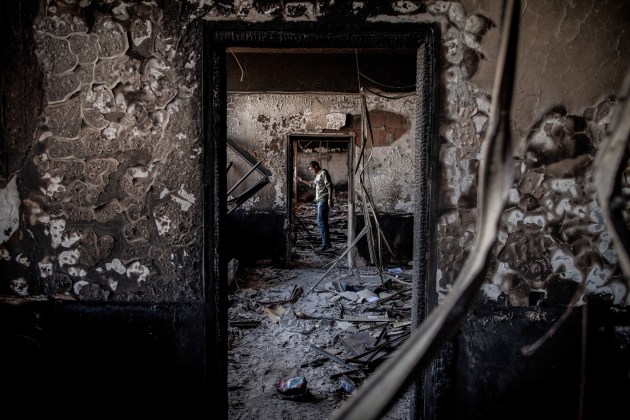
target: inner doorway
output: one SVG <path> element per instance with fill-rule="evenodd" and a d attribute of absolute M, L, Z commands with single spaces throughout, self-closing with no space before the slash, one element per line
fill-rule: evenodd
<path fill-rule="evenodd" d="M 353 169 L 354 163 L 354 134 L 310 134 L 300 133 L 289 135 L 287 143 L 287 189 L 288 193 L 287 206 L 287 252 L 286 259 L 289 264 L 299 264 L 303 261 L 309 261 L 307 257 L 315 253 L 320 241 L 320 236 L 317 223 L 317 213 L 313 190 L 302 184 L 297 182 L 297 176 L 310 180 L 313 176 L 306 170 L 310 161 L 318 161 L 321 167 L 330 173 L 333 185 L 334 205 L 330 212 L 330 231 L 332 246 L 328 254 L 341 255 L 354 239 L 355 198 Z M 347 255 L 348 268 L 354 267 L 355 250 L 348 250 Z"/>

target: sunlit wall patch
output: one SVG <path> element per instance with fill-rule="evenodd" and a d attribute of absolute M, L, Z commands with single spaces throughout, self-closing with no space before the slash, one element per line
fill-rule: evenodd
<path fill-rule="evenodd" d="M 9 238 L 19 227 L 19 213 L 20 201 L 19 194 L 17 190 L 16 177 L 13 177 L 4 189 L 0 189 L 0 244 L 5 243 Z"/>

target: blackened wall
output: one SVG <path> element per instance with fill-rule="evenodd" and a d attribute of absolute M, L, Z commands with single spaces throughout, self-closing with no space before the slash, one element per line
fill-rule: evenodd
<path fill-rule="evenodd" d="M 205 314 L 193 305 L 159 304 L 152 305 L 41 301 L 14 305 L 0 304 L 0 330 L 3 334 L 0 352 L 4 382 L 3 400 L 25 414 L 49 415 L 69 411 L 97 412 L 114 416 L 124 405 L 135 414 L 156 415 L 168 412 L 184 414 L 207 409 L 207 399 L 211 392 L 206 376 L 206 349 L 203 337 Z"/>
<path fill-rule="evenodd" d="M 555 329 L 554 322 L 563 315 L 555 308 L 538 307 L 518 310 L 497 306 L 491 309 L 480 305 L 469 314 L 455 340 L 455 365 L 451 366 L 458 402 L 457 408 L 443 404 L 443 409 L 448 418 L 469 419 L 509 419 L 522 420 L 536 418 L 612 418 L 624 411 L 625 401 L 630 391 L 630 382 L 627 377 L 630 367 L 630 348 L 627 342 L 630 320 L 627 313 L 612 311 L 604 304 L 594 301 L 573 311 L 552 336 L 545 339 L 549 331 Z M 529 353 L 522 350 L 530 346 L 536 348 Z M 501 357 L 489 357 L 493 354 L 501 354 Z"/>
<path fill-rule="evenodd" d="M 489 117 L 501 2 L 476 0 L 425 2 L 264 2 L 198 1 L 129 2 L 121 1 L 2 2 L 1 116 L 0 262 L 4 356 L 2 362 L 20 387 L 36 401 L 43 394 L 19 374 L 25 372 L 54 387 L 61 374 L 82 379 L 76 387 L 104 389 L 104 372 L 115 372 L 126 389 L 178 382 L 181 371 L 195 384 L 203 370 L 210 386 L 225 387 L 224 363 L 215 306 L 220 300 L 206 294 L 201 259 L 215 256 L 202 254 L 202 218 L 203 191 L 201 120 L 200 36 L 194 24 L 205 20 L 220 29 L 235 23 L 266 30 L 309 29 L 326 32 L 377 22 L 394 28 L 438 24 L 441 38 L 440 99 L 435 118 L 439 121 L 440 183 L 436 243 L 429 244 L 439 261 L 427 287 L 444 297 L 460 270 L 477 232 L 476 172 Z M 518 413 L 537 399 L 540 376 L 528 374 L 554 365 L 552 383 L 567 389 L 557 400 L 568 407 L 576 395 L 575 355 L 581 342 L 575 319 L 557 344 L 542 347 L 537 358 L 520 359 L 512 343 L 532 342 L 573 300 L 583 306 L 588 296 L 598 296 L 608 309 L 589 313 L 604 335 L 588 333 L 591 352 L 587 380 L 599 385 L 604 372 L 614 372 L 611 394 L 627 388 L 627 357 L 620 353 L 630 342 L 627 332 L 628 280 L 621 271 L 593 190 L 592 164 L 613 115 L 623 70 L 629 67 L 628 2 L 591 0 L 552 2 L 540 0 L 523 3 L 513 126 L 518 144 L 516 175 L 483 295 L 484 301 L 506 304 L 506 309 L 491 306 L 473 326 L 481 327 L 506 316 L 520 322 L 515 330 L 508 321 L 495 322 L 495 328 L 472 334 L 466 324 L 451 351 L 444 351 L 433 384 L 451 399 L 434 404 L 431 418 L 474 417 L 476 412 Z M 413 162 L 411 143 L 404 147 L 381 148 L 381 163 Z M 389 204 L 411 207 L 411 185 L 403 183 Z M 550 305 L 545 319 L 517 317 L 540 304 Z M 268 120 L 253 108 L 252 127 L 264 131 Z M 214 390 L 219 402 L 205 407 L 219 413 L 225 410 L 224 392 Z M 142 360 L 120 356 L 128 348 L 141 350 Z M 269 151 L 283 150 L 276 138 L 270 138 Z M 381 111 L 391 111 L 381 99 L 370 102 Z M 134 400 L 139 407 L 155 407 L 156 401 Z M 573 417 L 574 410 L 558 408 L 559 417 Z M 302 122 L 301 114 L 279 122 Z M 272 193 L 270 204 L 283 194 Z M 157 341 L 145 331 L 156 331 Z M 55 396 L 67 396 L 60 387 Z M 183 363 L 195 368 L 179 370 Z"/>

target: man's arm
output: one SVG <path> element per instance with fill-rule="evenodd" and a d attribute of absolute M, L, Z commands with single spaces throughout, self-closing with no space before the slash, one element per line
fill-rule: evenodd
<path fill-rule="evenodd" d="M 296 176 L 297 181 L 303 183 L 311 188 L 313 188 L 313 183 L 314 182 L 305 180 L 298 176 Z"/>

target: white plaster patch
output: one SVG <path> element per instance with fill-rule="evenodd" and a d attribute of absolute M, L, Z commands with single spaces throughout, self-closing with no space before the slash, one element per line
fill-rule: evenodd
<path fill-rule="evenodd" d="M 548 137 L 548 135 L 543 131 L 539 130 L 532 136 L 529 142 L 531 146 L 539 146 L 544 151 L 549 151 L 554 150 L 556 146 L 554 140 Z"/>
<path fill-rule="evenodd" d="M 595 245 L 602 256 L 611 264 L 618 264 L 618 257 L 616 251 L 613 249 L 612 240 L 608 232 L 603 230 L 595 241 Z"/>
<path fill-rule="evenodd" d="M 563 193 L 566 194 L 570 194 L 570 196 L 575 197 L 577 196 L 576 181 L 574 178 L 569 179 L 552 179 L 549 184 L 551 189 L 555 192 Z"/>
<path fill-rule="evenodd" d="M 466 17 L 466 13 L 463 5 L 456 2 L 452 2 L 448 12 L 448 16 L 449 20 L 455 24 L 459 28 L 463 28 L 465 24 Z"/>
<path fill-rule="evenodd" d="M 486 23 L 480 16 L 476 15 L 472 15 L 467 17 L 465 22 L 464 29 L 467 32 L 474 34 L 480 34 L 486 27 Z"/>
<path fill-rule="evenodd" d="M 463 41 L 465 45 L 474 50 L 480 51 L 481 49 L 481 45 L 479 41 L 479 37 L 477 35 L 466 32 L 464 32 L 463 37 Z"/>
<path fill-rule="evenodd" d="M 85 98 L 86 102 L 92 105 L 96 109 L 104 115 L 112 111 L 108 105 L 110 100 L 113 96 L 108 92 L 104 86 L 100 85 L 95 87 L 87 92 Z"/>
<path fill-rule="evenodd" d="M 84 278 L 87 276 L 87 272 L 82 268 L 74 267 L 70 267 L 68 270 L 68 274 L 71 276 L 79 278 Z"/>
<path fill-rule="evenodd" d="M 567 198 L 560 199 L 555 208 L 555 214 L 558 216 L 562 216 L 566 213 L 569 213 L 571 210 L 571 203 L 569 199 L 568 198 Z"/>
<path fill-rule="evenodd" d="M 166 234 L 170 231 L 171 227 L 171 220 L 166 216 L 162 216 L 164 217 L 156 218 L 155 221 L 158 232 L 158 234 L 162 235 Z"/>
<path fill-rule="evenodd" d="M 562 278 L 572 280 L 576 282 L 582 282 L 582 274 L 576 269 L 573 256 L 568 255 L 561 250 L 557 250 L 553 255 L 551 259 L 552 268 L 554 273 L 560 273 Z"/>
<path fill-rule="evenodd" d="M 440 223 L 447 224 L 452 224 L 459 221 L 459 214 L 455 212 L 450 212 L 440 217 L 443 221 Z"/>
<path fill-rule="evenodd" d="M 127 270 L 122 261 L 118 259 L 114 259 L 111 263 L 106 263 L 106 270 L 110 271 L 114 271 L 120 274 L 125 274 Z"/>
<path fill-rule="evenodd" d="M 630 295 L 628 292 L 628 287 L 623 281 L 612 280 L 608 286 L 610 289 L 614 297 L 613 304 L 618 305 L 622 305 L 629 306 L 630 302 Z"/>
<path fill-rule="evenodd" d="M 512 205 L 516 204 L 521 200 L 521 196 L 516 188 L 511 188 L 508 192 L 508 204 L 512 204 Z"/>
<path fill-rule="evenodd" d="M 393 10 L 399 13 L 412 13 L 418 10 L 419 9 L 419 5 L 413 2 L 409 1 L 400 0 L 395 2 L 394 2 L 392 6 Z"/>
<path fill-rule="evenodd" d="M 62 179 L 60 176 L 52 177 L 48 172 L 41 178 L 47 182 L 46 188 L 40 187 L 40 189 L 46 196 L 51 197 L 56 193 L 65 191 L 65 187 L 61 183 Z"/>
<path fill-rule="evenodd" d="M 80 235 L 76 232 L 69 235 L 66 235 L 61 243 L 62 247 L 69 248 L 79 241 L 81 239 L 81 235 Z"/>
<path fill-rule="evenodd" d="M 250 198 L 244 203 L 243 203 L 241 207 L 246 210 L 250 210 L 255 209 L 260 201 L 260 197 L 258 196 L 254 196 Z"/>
<path fill-rule="evenodd" d="M 429 5 L 427 8 L 428 12 L 432 14 L 445 14 L 449 9 L 451 1 L 438 1 Z"/>
<path fill-rule="evenodd" d="M 23 266 L 28 267 L 30 264 L 30 259 L 21 253 L 17 255 L 15 259 L 17 263 Z"/>
<path fill-rule="evenodd" d="M 185 140 L 187 139 L 187 135 L 183 133 L 177 133 L 175 136 L 175 138 L 181 141 L 181 140 Z"/>
<path fill-rule="evenodd" d="M 499 278 L 498 280 L 500 285 L 504 281 L 500 279 L 506 275 L 510 275 L 514 273 L 514 270 L 510 268 L 509 264 L 504 262 L 499 262 L 497 266 L 496 274 Z"/>
<path fill-rule="evenodd" d="M 167 188 L 163 188 L 163 189 L 160 193 L 160 199 L 164 198 L 165 196 L 169 194 L 169 190 Z"/>
<path fill-rule="evenodd" d="M 590 269 L 586 277 L 586 285 L 589 290 L 593 290 L 606 284 L 611 277 L 612 273 L 610 269 L 603 269 L 603 271 L 599 265 L 593 265 Z"/>
<path fill-rule="evenodd" d="M 145 281 L 149 274 L 149 270 L 146 266 L 142 265 L 137 261 L 134 261 L 127 270 L 127 276 L 130 278 L 137 278 L 138 283 Z"/>
<path fill-rule="evenodd" d="M 42 142 L 48 138 L 52 136 L 52 132 L 50 131 L 43 131 L 38 140 L 38 142 Z"/>
<path fill-rule="evenodd" d="M 80 254 L 81 253 L 77 250 L 67 250 L 69 251 L 64 251 L 59 254 L 59 266 L 62 267 L 65 265 L 71 265 L 76 264 L 79 258 Z"/>
<path fill-rule="evenodd" d="M 148 168 L 144 167 L 133 167 L 128 169 L 128 173 L 131 177 L 136 178 L 148 178 L 150 174 Z"/>
<path fill-rule="evenodd" d="M 441 287 L 441 281 L 443 277 L 443 273 L 442 273 L 441 269 L 438 268 L 436 271 L 436 291 L 439 295 L 448 293 L 448 288 Z"/>
<path fill-rule="evenodd" d="M 509 211 L 507 215 L 506 223 L 507 231 L 510 233 L 515 232 L 518 228 L 519 222 L 523 220 L 524 214 L 522 210 L 516 208 Z"/>
<path fill-rule="evenodd" d="M 10 261 L 11 257 L 9 252 L 6 248 L 2 247 L 4 248 L 0 248 L 0 260 L 6 261 Z"/>
<path fill-rule="evenodd" d="M 476 133 L 479 134 L 484 133 L 489 119 L 486 115 L 476 114 L 472 119 L 473 124 L 475 128 Z"/>
<path fill-rule="evenodd" d="M 285 204 L 286 197 L 284 195 L 284 190 L 281 184 L 280 183 L 276 183 L 274 187 L 275 189 L 275 206 L 278 208 L 283 208 Z"/>
<path fill-rule="evenodd" d="M 29 287 L 27 281 L 23 278 L 19 278 L 15 279 L 12 279 L 9 286 L 10 288 L 16 295 L 24 297 L 29 295 Z"/>
<path fill-rule="evenodd" d="M 546 223 L 546 219 L 541 215 L 527 215 L 523 218 L 523 222 L 525 225 L 532 226 L 536 226 L 540 228 L 541 230 L 545 227 Z"/>
<path fill-rule="evenodd" d="M 591 210 L 589 214 L 589 218 L 598 225 L 602 226 L 602 231 L 605 224 L 603 213 L 601 209 L 597 204 L 593 203 L 591 203 Z"/>
<path fill-rule="evenodd" d="M 153 77 L 157 79 L 161 78 L 164 74 L 164 73 L 170 69 L 170 67 L 166 65 L 166 63 L 162 61 L 153 58 L 149 59 L 145 65 L 145 74 Z"/>
<path fill-rule="evenodd" d="M 51 245 L 53 249 L 58 248 L 62 244 L 62 240 L 64 233 L 66 224 L 65 220 L 61 219 L 50 220 L 49 229 L 49 233 L 51 237 Z"/>
<path fill-rule="evenodd" d="M 500 289 L 497 285 L 488 283 L 484 283 L 481 287 L 485 297 L 490 300 L 497 301 L 499 297 L 502 293 Z"/>
<path fill-rule="evenodd" d="M 475 98 L 475 102 L 477 105 L 477 109 L 485 114 L 490 115 L 490 108 L 492 104 L 491 100 L 490 102 L 490 97 L 486 95 L 482 95 L 480 96 L 476 96 Z"/>
<path fill-rule="evenodd" d="M 116 127 L 110 124 L 107 128 L 105 128 L 102 132 L 103 137 L 104 137 L 109 140 L 113 140 L 116 139 L 117 135 L 117 131 Z"/>
<path fill-rule="evenodd" d="M 506 230 L 500 230 L 497 235 L 497 240 L 499 243 L 504 245 L 507 241 L 507 239 L 509 235 Z"/>
<path fill-rule="evenodd" d="M 315 21 L 316 17 L 314 8 L 314 4 L 309 2 L 292 2 L 285 4 L 285 13 L 284 18 L 288 21 Z M 293 7 L 300 6 L 305 9 L 305 13 L 298 17 L 295 17 L 287 15 L 286 10 L 289 6 Z"/>
<path fill-rule="evenodd" d="M 365 3 L 360 1 L 356 1 L 352 3 L 352 7 L 354 14 L 356 14 L 364 8 L 365 4 Z"/>
<path fill-rule="evenodd" d="M 73 287 L 73 290 L 75 294 L 80 295 L 80 292 L 82 288 L 89 285 L 89 283 L 88 282 L 84 280 L 79 280 L 81 281 L 76 282 Z"/>
<path fill-rule="evenodd" d="M 43 263 L 39 261 L 38 265 L 39 269 L 39 274 L 41 278 L 46 278 L 52 275 L 53 273 L 53 264 L 48 262 Z"/>
<path fill-rule="evenodd" d="M 446 56 L 446 60 L 450 63 L 454 65 L 458 65 L 462 62 L 463 58 L 463 51 L 462 47 L 460 43 L 457 39 L 452 39 L 444 43 L 447 52 Z"/>
<path fill-rule="evenodd" d="M 20 201 L 19 194 L 17 190 L 16 177 L 13 177 L 4 189 L 0 190 L 0 244 L 5 243 L 9 238 L 19 227 L 19 211 Z"/>
<path fill-rule="evenodd" d="M 461 171 L 460 176 L 458 180 L 459 182 L 460 192 L 474 190 L 476 186 L 477 174 L 466 171 Z"/>
<path fill-rule="evenodd" d="M 326 128 L 333 130 L 338 130 L 342 128 L 342 127 L 346 125 L 346 114 L 340 113 L 330 113 L 325 115 L 326 121 Z"/>
<path fill-rule="evenodd" d="M 193 194 L 186 191 L 183 185 L 181 185 L 177 195 L 171 195 L 172 199 L 180 205 L 181 209 L 185 212 L 189 210 L 191 206 L 196 202 L 195 198 Z"/>
<path fill-rule="evenodd" d="M 151 20 L 147 20 L 141 21 L 137 20 L 136 23 L 140 30 L 131 32 L 131 36 L 132 42 L 135 46 L 139 46 L 144 41 L 151 38 L 152 30 L 153 29 Z"/>

